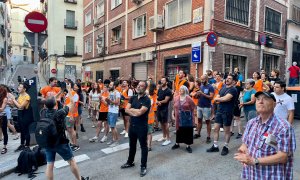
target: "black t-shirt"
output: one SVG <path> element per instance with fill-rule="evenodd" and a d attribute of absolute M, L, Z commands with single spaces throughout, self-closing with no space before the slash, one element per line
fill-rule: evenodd
<path fill-rule="evenodd" d="M 79 101 L 83 102 L 84 101 L 84 97 L 82 93 L 77 94 L 79 95 Z M 78 107 L 81 107 L 83 105 L 80 103 L 78 103 Z"/>
<path fill-rule="evenodd" d="M 165 99 L 166 96 L 169 96 L 171 99 L 172 94 L 172 91 L 168 88 L 167 87 L 164 91 L 161 87 L 158 91 L 158 94 L 157 101 L 161 101 Z M 169 102 L 165 103 L 162 103 L 160 107 L 159 105 L 157 108 L 159 110 L 163 110 L 168 108 Z"/>
<path fill-rule="evenodd" d="M 233 112 L 234 106 L 236 102 L 238 97 L 237 94 L 237 89 L 235 87 L 231 87 L 227 88 L 228 87 L 223 87 L 220 91 L 219 93 L 220 97 L 224 97 L 225 95 L 230 94 L 233 96 L 230 101 L 224 102 L 220 102 L 219 107 L 220 112 Z"/>
<path fill-rule="evenodd" d="M 142 115 L 138 117 L 131 116 L 131 120 L 130 123 L 131 125 L 135 125 L 139 124 L 146 125 L 148 124 L 148 114 L 151 107 L 151 102 L 150 98 L 146 95 L 142 97 L 138 98 L 138 97 L 139 96 L 135 95 L 130 98 L 129 103 L 131 104 L 131 108 L 137 109 L 141 109 L 142 106 L 144 106 L 148 108 L 148 110 Z"/>

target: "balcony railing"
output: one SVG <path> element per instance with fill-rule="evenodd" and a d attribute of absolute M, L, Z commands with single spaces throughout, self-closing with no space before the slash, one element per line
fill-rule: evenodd
<path fill-rule="evenodd" d="M 64 0 L 64 2 L 69 3 L 77 4 L 77 0 Z"/>
<path fill-rule="evenodd" d="M 76 46 L 73 48 L 67 47 L 65 44 L 64 49 L 64 56 L 69 57 L 73 56 L 77 56 L 77 46 Z"/>
<path fill-rule="evenodd" d="M 296 6 L 293 6 L 292 9 L 292 20 L 298 23 L 300 23 L 300 8 Z"/>
<path fill-rule="evenodd" d="M 77 30 L 78 25 L 78 21 L 74 21 L 74 23 L 67 22 L 66 18 L 65 20 L 64 18 L 64 28 L 68 29 L 72 29 Z"/>

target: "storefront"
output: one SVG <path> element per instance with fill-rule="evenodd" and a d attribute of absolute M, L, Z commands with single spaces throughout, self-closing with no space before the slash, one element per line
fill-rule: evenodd
<path fill-rule="evenodd" d="M 176 73 L 177 75 L 179 71 L 182 70 L 188 74 L 190 73 L 190 56 L 188 55 L 181 55 L 183 56 L 179 56 L 176 58 L 166 58 L 165 61 L 165 76 L 169 78 L 171 81 L 175 80 Z"/>

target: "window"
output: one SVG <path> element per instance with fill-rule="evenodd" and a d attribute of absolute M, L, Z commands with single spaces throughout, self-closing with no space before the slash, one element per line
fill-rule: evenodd
<path fill-rule="evenodd" d="M 300 65 L 300 43 L 299 42 L 295 42 L 294 40 L 293 44 L 292 59 L 292 60 L 297 62 L 298 65 Z"/>
<path fill-rule="evenodd" d="M 73 11 L 67 10 L 66 13 L 65 27 L 70 28 L 74 28 L 76 27 L 75 20 L 75 11 Z"/>
<path fill-rule="evenodd" d="M 230 54 L 225 54 L 225 69 L 224 67 L 225 73 L 233 73 L 234 69 L 234 68 L 238 67 L 241 74 L 243 75 L 244 79 L 246 79 L 246 60 L 247 58 L 243 56 L 234 55 Z"/>
<path fill-rule="evenodd" d="M 166 21 L 166 27 L 168 28 L 180 25 L 191 21 L 192 3 L 192 1 L 190 0 L 173 0 L 173 1 L 167 4 L 166 13 L 167 20 Z"/>
<path fill-rule="evenodd" d="M 96 71 L 96 81 L 100 80 L 99 79 L 103 80 L 103 71 Z"/>
<path fill-rule="evenodd" d="M 96 17 L 98 18 L 104 15 L 104 2 L 105 1 L 101 0 L 96 7 L 96 14 L 97 12 Z"/>
<path fill-rule="evenodd" d="M 266 54 L 264 54 L 263 57 L 263 62 L 262 69 L 264 69 L 267 74 L 270 75 L 271 71 L 274 69 L 278 69 L 278 63 L 279 57 L 277 56 Z"/>
<path fill-rule="evenodd" d="M 90 10 L 89 12 L 85 14 L 85 26 L 87 26 L 91 24 L 92 16 L 92 14 Z"/>
<path fill-rule="evenodd" d="M 111 0 L 111 10 L 115 8 L 121 4 L 122 4 L 122 0 Z"/>
<path fill-rule="evenodd" d="M 23 61 L 28 61 L 27 50 L 28 49 L 23 49 Z"/>
<path fill-rule="evenodd" d="M 143 15 L 139 17 L 135 19 L 134 20 L 134 38 L 140 37 L 146 35 L 146 15 Z"/>
<path fill-rule="evenodd" d="M 272 33 L 279 34 L 280 36 L 281 29 L 280 31 L 281 25 L 281 14 L 278 12 L 269 8 L 266 8 L 265 19 L 265 31 L 267 31 Z"/>
<path fill-rule="evenodd" d="M 248 25 L 249 21 L 249 6 L 250 0 L 226 0 L 226 19 L 231 21 L 246 25 Z"/>
<path fill-rule="evenodd" d="M 296 22 L 300 23 L 300 8 L 296 6 L 293 6 L 292 9 L 292 20 Z"/>
<path fill-rule="evenodd" d="M 112 70 L 110 71 L 112 79 L 114 82 L 119 76 L 119 70 Z"/>
<path fill-rule="evenodd" d="M 115 43 L 121 43 L 121 26 L 119 26 L 113 29 L 112 30 L 112 42 Z"/>
<path fill-rule="evenodd" d="M 90 53 L 92 50 L 92 42 L 91 38 L 88 38 L 85 42 L 85 53 Z"/>
<path fill-rule="evenodd" d="M 74 43 L 75 41 L 75 37 L 69 36 L 66 37 L 66 42 L 65 53 L 68 54 L 75 54 L 75 47 Z"/>

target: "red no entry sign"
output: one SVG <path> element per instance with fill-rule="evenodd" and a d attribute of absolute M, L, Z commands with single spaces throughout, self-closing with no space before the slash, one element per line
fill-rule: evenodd
<path fill-rule="evenodd" d="M 30 13 L 26 15 L 25 20 L 25 24 L 28 29 L 33 32 L 38 33 L 46 30 L 47 28 L 48 23 L 46 18 L 42 13 L 36 12 L 30 12 Z"/>

